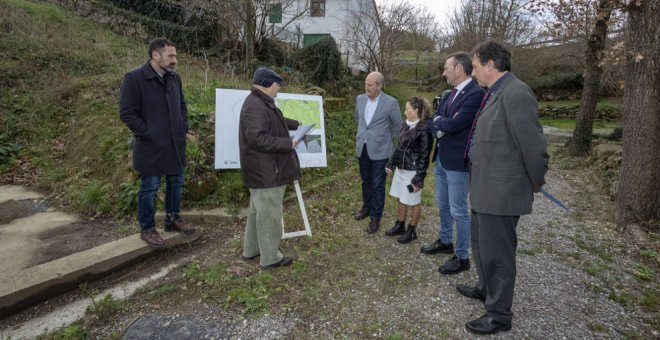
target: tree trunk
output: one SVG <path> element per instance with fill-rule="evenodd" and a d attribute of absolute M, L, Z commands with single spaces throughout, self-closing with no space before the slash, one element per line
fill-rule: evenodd
<path fill-rule="evenodd" d="M 605 42 L 607 37 L 608 23 L 612 10 L 611 0 L 600 0 L 597 12 L 597 20 L 594 29 L 589 38 L 585 52 L 586 58 L 585 62 L 584 81 L 580 105 L 580 110 L 576 122 L 576 126 L 572 138 L 569 143 L 569 153 L 574 156 L 583 156 L 590 150 L 591 144 L 593 123 L 596 115 L 596 107 L 602 69 L 601 65 L 602 53 L 605 47 Z"/>
<path fill-rule="evenodd" d="M 623 154 L 617 199 L 617 223 L 622 228 L 629 224 L 660 218 L 660 76 L 660 25 L 656 17 L 660 10 L 659 0 L 641 0 L 639 7 L 634 0 L 629 8 L 628 24 L 625 43 L 626 55 L 623 124 Z"/>
<path fill-rule="evenodd" d="M 244 3 L 246 13 L 245 32 L 245 55 L 244 72 L 248 74 L 252 73 L 254 54 L 254 39 L 256 28 L 256 10 L 254 5 L 251 0 L 245 0 Z"/>

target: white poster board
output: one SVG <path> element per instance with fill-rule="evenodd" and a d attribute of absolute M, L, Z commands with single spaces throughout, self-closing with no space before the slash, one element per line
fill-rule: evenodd
<path fill-rule="evenodd" d="M 300 161 L 301 167 L 327 167 L 325 132 L 322 102 L 322 96 L 279 93 L 276 99 L 276 104 L 287 118 L 298 120 L 304 125 L 314 124 L 314 126 L 298 144 L 296 148 Z M 215 169 L 240 169 L 240 162 L 238 140 L 238 133 L 240 113 L 245 98 L 249 95 L 250 91 L 246 90 L 216 89 L 215 136 Z M 289 133 L 293 136 L 293 130 Z"/>

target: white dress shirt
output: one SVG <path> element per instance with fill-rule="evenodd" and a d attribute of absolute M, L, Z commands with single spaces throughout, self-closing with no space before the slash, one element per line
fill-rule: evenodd
<path fill-rule="evenodd" d="M 379 100 L 380 96 L 381 97 L 382 91 L 376 98 L 372 100 L 367 95 L 367 100 L 365 108 L 365 120 L 367 125 L 369 125 L 375 113 Z"/>

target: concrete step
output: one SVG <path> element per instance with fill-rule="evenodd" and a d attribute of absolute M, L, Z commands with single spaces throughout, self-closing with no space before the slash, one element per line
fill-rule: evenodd
<path fill-rule="evenodd" d="M 0 273 L 0 318 L 7 316 L 31 305 L 74 288 L 82 283 L 99 278 L 130 264 L 150 254 L 193 241 L 199 238 L 200 230 L 190 235 L 184 235 L 177 233 L 160 232 L 166 242 L 167 248 L 151 248 L 142 241 L 137 234 L 49 262 L 24 269 L 17 272 L 8 272 Z"/>
<path fill-rule="evenodd" d="M 233 222 L 241 216 L 245 216 L 248 210 L 241 211 L 237 214 L 233 214 L 224 208 L 214 208 L 216 209 L 204 210 L 195 210 L 183 211 L 178 214 L 185 223 L 196 225 L 209 225 L 227 223 Z M 164 221 L 165 216 L 165 212 L 156 212 L 156 221 Z"/>

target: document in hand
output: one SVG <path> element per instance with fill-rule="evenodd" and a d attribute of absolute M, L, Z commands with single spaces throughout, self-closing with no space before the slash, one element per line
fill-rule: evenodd
<path fill-rule="evenodd" d="M 313 124 L 309 125 L 299 126 L 298 128 L 294 133 L 292 137 L 292 138 L 294 141 L 298 141 L 304 136 L 312 129 L 315 124 Z"/>

